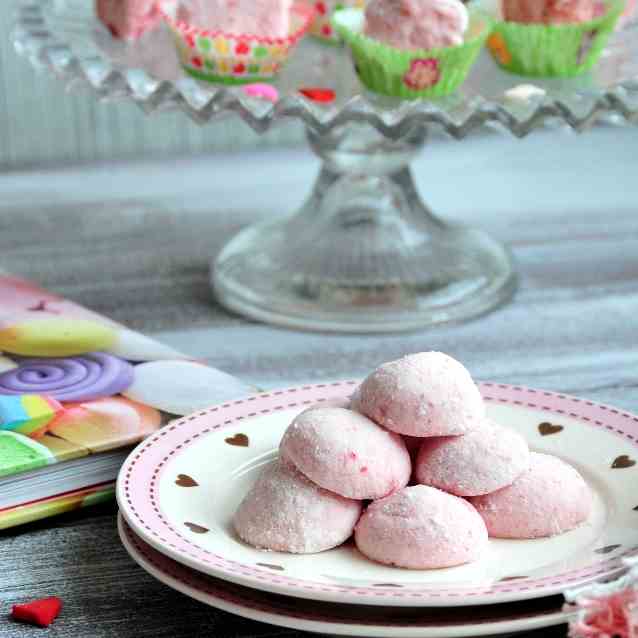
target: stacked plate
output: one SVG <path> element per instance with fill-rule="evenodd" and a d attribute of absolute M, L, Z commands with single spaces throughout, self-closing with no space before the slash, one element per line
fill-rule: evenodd
<path fill-rule="evenodd" d="M 609 579 L 624 570 L 621 558 L 638 553 L 638 416 L 576 398 L 526 388 L 486 383 L 480 387 L 488 404 L 489 417 L 524 434 L 533 450 L 555 454 L 575 466 L 589 483 L 595 496 L 595 508 L 587 524 L 555 538 L 522 541 L 491 540 L 489 550 L 480 562 L 451 569 L 431 571 L 410 571 L 378 565 L 363 558 L 352 544 L 319 554 L 301 556 L 256 550 L 238 540 L 230 522 L 235 509 L 264 465 L 275 459 L 280 438 L 294 416 L 309 405 L 350 395 L 357 382 L 340 382 L 276 391 L 213 407 L 171 423 L 136 448 L 124 464 L 118 482 L 121 538 L 128 552 L 141 567 L 166 585 L 209 605 L 267 623 L 310 631 L 344 635 L 408 637 L 482 636 L 535 629 L 568 622 L 569 616 L 562 611 L 562 592 L 593 581 Z"/>

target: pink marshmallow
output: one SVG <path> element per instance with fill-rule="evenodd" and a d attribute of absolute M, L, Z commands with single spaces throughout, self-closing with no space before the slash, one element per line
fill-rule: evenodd
<path fill-rule="evenodd" d="M 359 499 L 374 499 L 383 497 L 405 486 L 411 476 L 411 462 L 404 443 L 398 435 L 388 432 L 360 414 L 347 409 L 329 407 L 310 409 L 300 414 L 288 428 L 280 443 L 280 455 L 316 484 L 345 497 Z"/>
<path fill-rule="evenodd" d="M 529 24 L 538 23 L 550 24 L 571 23 L 579 23 L 589 21 L 596 17 L 597 6 L 598 0 L 502 0 L 502 6 L 503 16 L 506 21 Z"/>
<path fill-rule="evenodd" d="M 479 428 L 463 436 L 451 437 L 437 437 L 425 439 L 419 452 L 415 466 L 415 475 L 418 483 L 432 486 L 459 496 L 473 496 L 491 493 L 511 484 L 530 467 L 530 455 L 527 443 L 522 436 L 487 419 Z"/>
<path fill-rule="evenodd" d="M 233 519 L 234 528 L 242 540 L 258 548 L 300 554 L 317 553 L 340 545 L 350 537 L 361 512 L 361 502 L 344 498 L 320 488 L 309 481 L 292 467 L 278 461 L 265 468 L 238 508 Z"/>
<path fill-rule="evenodd" d="M 290 30 L 290 16 L 293 0 L 181 0 L 177 15 L 179 19 L 197 27 L 234 35 L 252 35 L 269 38 L 287 38 Z"/>
<path fill-rule="evenodd" d="M 538 453 L 530 453 L 530 468 L 516 480 L 512 485 L 487 495 L 474 497 L 469 499 L 484 519 L 490 535 L 497 538 L 514 538 L 518 539 L 548 537 L 563 533 L 576 527 L 588 518 L 592 507 L 592 497 L 590 489 L 576 469 L 556 457 Z"/>
<path fill-rule="evenodd" d="M 488 541 L 487 531 L 481 518 L 473 507 L 466 501 L 431 487 L 421 485 L 406 488 L 388 497 L 372 503 L 364 513 L 355 529 L 355 541 L 360 552 L 372 560 L 385 564 L 412 569 L 435 569 L 454 566 L 478 560 L 486 548 Z"/>
<path fill-rule="evenodd" d="M 370 0 L 365 15 L 365 34 L 369 37 L 379 40 L 391 46 L 405 50 L 428 49 L 457 46 L 463 43 L 464 34 L 468 27 L 469 19 L 467 10 L 461 0 Z"/>
<path fill-rule="evenodd" d="M 394 432 L 420 437 L 458 435 L 466 433 L 478 427 L 485 418 L 485 407 L 480 393 L 467 370 L 458 362 L 445 354 L 436 352 L 425 352 L 407 356 L 401 359 L 382 365 L 364 380 L 359 389 L 356 405 L 357 409 L 374 421 Z"/>

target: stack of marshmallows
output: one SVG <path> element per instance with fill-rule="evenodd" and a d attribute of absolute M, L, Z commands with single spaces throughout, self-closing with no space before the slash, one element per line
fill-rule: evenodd
<path fill-rule="evenodd" d="M 279 460 L 265 468 L 234 514 L 234 528 L 241 539 L 258 548 L 295 553 L 316 553 L 341 545 L 353 534 L 359 551 L 373 561 L 405 568 L 432 569 L 454 566 L 478 560 L 487 547 L 488 537 L 525 539 L 557 535 L 576 527 L 589 516 L 593 499 L 586 483 L 574 468 L 554 456 L 530 452 L 523 436 L 488 419 L 482 396 L 467 370 L 453 358 L 438 352 L 417 353 L 380 366 L 365 379 L 349 400 L 311 407 L 295 418 L 281 439 Z"/>

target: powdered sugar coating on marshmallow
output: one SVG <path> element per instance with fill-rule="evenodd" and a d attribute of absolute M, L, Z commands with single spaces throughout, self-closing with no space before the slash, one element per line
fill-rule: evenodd
<path fill-rule="evenodd" d="M 375 499 L 383 497 L 405 486 L 411 476 L 411 462 L 404 443 L 399 436 L 383 429 L 363 415 L 347 409 L 335 407 L 309 409 L 296 417 L 285 433 L 280 444 L 280 455 L 311 480 L 322 487 L 348 498 L 363 499 Z"/>
<path fill-rule="evenodd" d="M 350 537 L 361 512 L 362 502 L 341 497 L 315 485 L 293 468 L 277 460 L 265 468 L 238 508 L 233 519 L 233 525 L 238 535 L 246 542 L 258 548 L 299 554 L 316 553 L 338 546 Z"/>
<path fill-rule="evenodd" d="M 576 469 L 554 456 L 531 452 L 529 469 L 510 486 L 487 495 L 474 497 L 469 499 L 483 518 L 491 536 L 497 538 L 514 538 L 521 539 L 547 537 L 557 535 L 573 529 L 588 518 L 592 507 L 592 497 L 590 489 Z"/>
<path fill-rule="evenodd" d="M 458 496 L 473 496 L 491 493 L 511 484 L 530 467 L 530 453 L 525 439 L 513 430 L 501 426 L 488 419 L 477 429 L 463 436 L 447 437 L 436 437 L 425 439 L 419 452 L 415 466 L 415 476 L 418 483 L 435 487 Z"/>
<path fill-rule="evenodd" d="M 365 34 L 369 37 L 379 40 L 391 46 L 405 50 L 430 49 L 462 45 L 469 22 L 468 12 L 463 3 L 458 0 L 370 0 L 365 15 Z"/>
<path fill-rule="evenodd" d="M 435 569 L 459 565 L 479 559 L 487 545 L 488 537 L 485 525 L 475 509 L 465 500 L 431 487 L 420 485 L 406 488 L 388 497 L 372 503 L 364 513 L 355 529 L 355 540 L 359 551 L 370 559 L 384 564 L 413 569 Z"/>
<path fill-rule="evenodd" d="M 425 352 L 407 356 L 379 367 L 363 381 L 359 389 L 356 405 L 359 411 L 389 430 L 403 434 L 422 437 L 460 435 L 476 429 L 485 418 L 485 407 L 480 393 L 467 370 L 459 362 L 445 354 L 436 352 Z"/>

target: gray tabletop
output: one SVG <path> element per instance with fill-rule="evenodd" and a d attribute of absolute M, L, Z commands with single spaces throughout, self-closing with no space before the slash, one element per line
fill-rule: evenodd
<path fill-rule="evenodd" d="M 371 337 L 307 334 L 262 326 L 228 314 L 212 301 L 208 287 L 208 261 L 229 236 L 247 222 L 293 210 L 306 193 L 317 164 L 303 150 L 123 165 L 108 165 L 54 172 L 0 175 L 0 268 L 33 278 L 55 291 L 168 342 L 263 387 L 360 375 L 380 362 L 416 350 L 439 349 L 462 359 L 477 378 L 524 384 L 577 394 L 632 410 L 638 410 L 638 197 L 637 130 L 608 128 L 578 139 L 561 131 L 539 135 L 522 142 L 501 138 L 480 138 L 461 144 L 436 141 L 416 164 L 417 180 L 427 201 L 445 217 L 480 226 L 512 246 L 521 276 L 521 287 L 513 303 L 476 321 L 407 335 Z M 66 602 L 62 616 L 45 635 L 64 637 L 263 636 L 295 633 L 220 613 L 172 592 L 151 579 L 132 563 L 117 540 L 114 505 L 106 505 L 0 533 L 0 598 L 4 614 L 12 603 L 44 595 L 58 594 Z M 0 638 L 34 635 L 36 630 L 0 618 Z M 541 631 L 537 636 L 565 636 L 565 628 Z"/>

